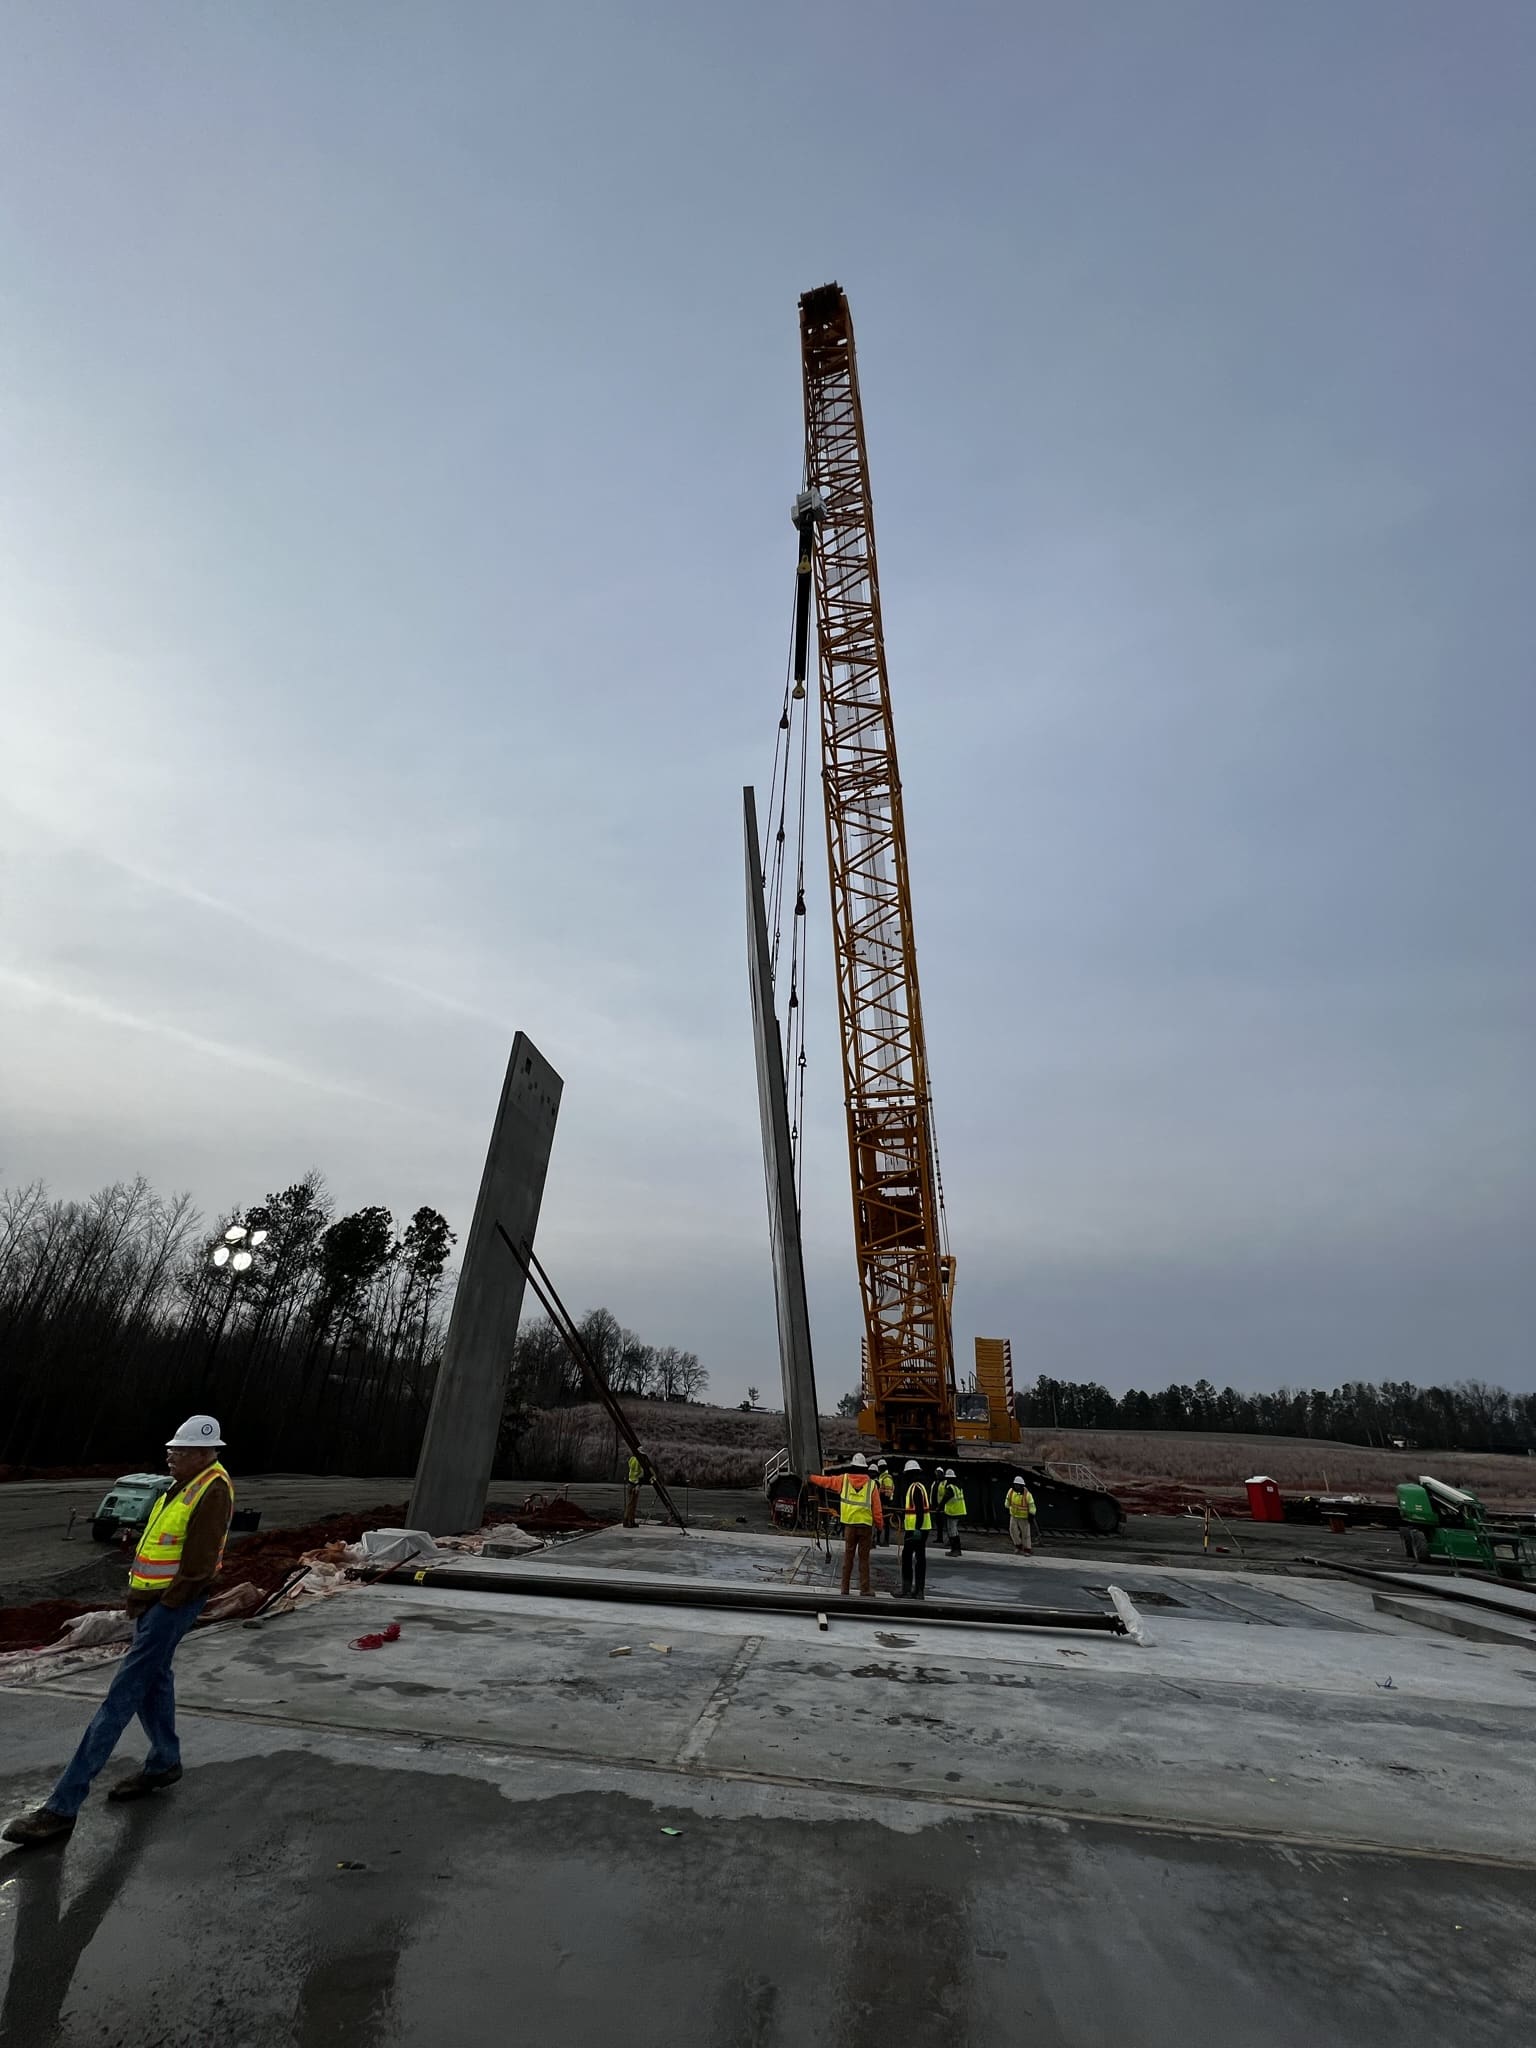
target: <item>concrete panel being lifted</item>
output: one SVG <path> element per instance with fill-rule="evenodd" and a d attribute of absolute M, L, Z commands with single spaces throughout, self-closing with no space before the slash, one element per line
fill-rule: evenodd
<path fill-rule="evenodd" d="M 821 1444 L 780 1030 L 775 1012 L 754 790 L 744 788 L 744 809 L 749 969 L 786 1431 L 792 1470 L 802 1480 L 821 1469 Z"/>
<path fill-rule="evenodd" d="M 498 1223 L 526 1256 L 532 1248 L 563 1085 L 561 1078 L 521 1031 L 514 1042 L 464 1256 L 408 1516 L 410 1525 L 440 1536 L 477 1529 L 482 1521 L 502 1414 L 507 1376 L 523 1302 L 525 1274 L 498 1234 Z"/>

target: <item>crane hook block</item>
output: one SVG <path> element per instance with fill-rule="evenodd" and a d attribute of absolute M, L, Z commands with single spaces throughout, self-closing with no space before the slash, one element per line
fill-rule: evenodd
<path fill-rule="evenodd" d="M 811 523 L 824 518 L 824 503 L 820 492 L 812 487 L 798 493 L 792 506 L 792 523 L 803 538 L 808 540 Z"/>

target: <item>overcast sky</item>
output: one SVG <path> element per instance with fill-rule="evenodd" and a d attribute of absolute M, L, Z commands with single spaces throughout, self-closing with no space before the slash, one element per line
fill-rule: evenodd
<path fill-rule="evenodd" d="M 739 788 L 767 780 L 785 658 L 800 460 L 797 294 L 836 277 L 857 321 L 937 1118 L 959 1270 L 956 1336 L 1010 1335 L 1017 1370 L 1135 1383 L 1478 1377 L 1536 1386 L 1536 902 L 1533 433 L 1536 12 L 1525 0 L 1116 0 L 1063 4 L 380 4 L 60 7 L 20 0 L 0 27 L 0 1176 L 78 1194 L 137 1170 L 216 1211 L 321 1168 L 341 1204 L 436 1205 L 466 1228 L 512 1032 L 527 1028 L 566 1079 L 540 1250 L 566 1297 L 701 1353 L 722 1396 L 778 1382 L 744 961 Z M 805 1224 L 823 1402 L 856 1380 L 858 1328 L 823 877 L 817 873 Z"/>

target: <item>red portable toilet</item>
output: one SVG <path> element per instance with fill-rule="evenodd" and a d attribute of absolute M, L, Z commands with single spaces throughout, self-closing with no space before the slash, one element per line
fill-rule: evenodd
<path fill-rule="evenodd" d="M 1279 1485 L 1271 1477 L 1260 1475 L 1246 1480 L 1246 1487 L 1251 1517 L 1254 1521 L 1280 1523 L 1285 1519 L 1283 1502 Z"/>

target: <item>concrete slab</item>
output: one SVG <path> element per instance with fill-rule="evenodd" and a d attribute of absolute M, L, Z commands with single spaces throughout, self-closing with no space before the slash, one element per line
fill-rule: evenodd
<path fill-rule="evenodd" d="M 1231 1574 L 1219 1579 L 1196 1571 L 1094 1564 L 1081 1560 L 1017 1559 L 1010 1555 L 965 1555 L 956 1560 L 940 1552 L 929 1559 L 929 1594 L 947 1599 L 1009 1600 L 1096 1612 L 1107 1606 L 1111 1579 L 1151 1613 L 1178 1612 L 1184 1617 L 1248 1625 L 1358 1630 L 1363 1622 L 1291 1597 L 1290 1583 L 1268 1576 Z M 543 1569 L 607 1569 L 641 1573 L 661 1581 L 677 1577 L 721 1583 L 795 1583 L 836 1589 L 840 1583 L 841 1551 L 827 1551 L 810 1539 L 788 1539 L 767 1534 L 642 1528 L 605 1530 L 556 1546 L 542 1555 Z M 873 1590 L 894 1597 L 900 1590 L 899 1546 L 876 1548 L 872 1561 Z"/>
<path fill-rule="evenodd" d="M 1536 1808 L 1528 1773 L 1536 1668 L 1528 1653 L 1430 1635 L 1374 1611 L 1362 1585 L 1169 1570 L 965 1558 L 954 1584 L 1057 1603 L 1129 1579 L 1147 1603 L 1148 1644 L 915 1623 L 736 1615 L 662 1605 L 668 1584 L 825 1568 L 813 1545 L 753 1535 L 610 1531 L 516 1568 L 544 1588 L 530 1596 L 389 1583 L 355 1590 L 286 1618 L 189 1636 L 176 1668 L 187 1776 L 171 1795 L 123 1810 L 93 1799 L 68 1848 L 0 1862 L 0 2039 L 95 2048 L 121 2043 L 467 2048 L 519 2038 L 787 2048 L 1027 2039 L 1033 2048 L 1264 2048 L 1294 2036 L 1313 2048 L 1515 2048 L 1535 1994 Z M 0 1694 L 0 1798 L 12 1812 L 46 1793 L 110 1671 Z M 561 1570 L 591 1570 L 651 1578 L 657 1598 L 609 1608 L 561 1597 Z M 348 1644 L 393 1619 L 401 1640 L 373 1653 Z"/>
<path fill-rule="evenodd" d="M 1185 1625 L 1182 1634 L 1141 1649 L 1118 1638 L 1073 1640 L 931 1626 L 848 1624 L 822 1636 L 809 1618 L 712 1615 L 640 1605 L 609 1610 L 559 1601 L 378 1586 L 252 1629 L 217 1630 L 187 1640 L 178 1663 L 178 1700 L 207 1711 L 672 1769 L 701 1762 L 750 1777 L 911 1792 L 1041 1810 L 1284 1834 L 1297 1840 L 1415 1848 L 1428 1839 L 1465 1854 L 1504 1855 L 1514 1814 L 1536 1823 L 1525 1753 L 1536 1697 L 1505 1673 L 1468 1672 L 1466 1646 L 1444 1643 L 1439 1674 L 1382 1672 L 1382 1647 L 1358 1639 Z M 351 1638 L 398 1621 L 402 1639 L 375 1653 L 350 1650 Z M 105 1690 L 110 1670 L 57 1682 L 86 1699 Z M 1413 1662 L 1437 1648 L 1418 1639 Z"/>
<path fill-rule="evenodd" d="M 1511 1619 L 1502 1619 L 1495 1613 L 1470 1607 L 1463 1609 L 1447 1602 L 1372 1592 L 1372 1604 L 1377 1612 L 1435 1631 L 1471 1641 L 1494 1644 L 1536 1652 L 1536 1626 Z"/>
<path fill-rule="evenodd" d="M 909 1798 L 738 1783 L 702 1770 L 670 1777 L 217 1718 L 189 1721 L 189 1771 L 176 1792 L 139 1807 L 92 1807 L 68 1848 L 0 1862 L 0 2037 L 8 2042 L 274 2048 L 336 2042 L 351 2048 L 502 2048 L 509 2039 L 558 2041 L 566 2048 L 673 2048 L 678 2039 L 761 2048 L 931 2048 L 1025 2038 L 1036 2048 L 1272 2047 L 1281 2038 L 1320 2048 L 1514 2048 L 1525 2041 L 1536 1976 L 1528 1934 L 1536 1902 L 1536 1873 L 1426 1857 L 1343 1853 L 979 1811 Z M 53 1701 L 3 1699 L 6 1739 L 0 1795 L 13 1803 L 59 1756 Z"/>

